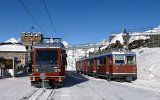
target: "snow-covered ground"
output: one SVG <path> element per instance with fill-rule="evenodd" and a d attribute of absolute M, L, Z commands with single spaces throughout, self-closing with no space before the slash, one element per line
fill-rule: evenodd
<path fill-rule="evenodd" d="M 10 78 L 0 79 L 0 100 L 159 100 L 160 96 L 160 84 L 151 82 L 152 81 L 138 81 L 130 83 L 128 82 L 116 82 L 112 81 L 110 82 L 105 79 L 96 79 L 96 78 L 84 75 L 78 74 L 75 72 L 67 72 L 65 81 L 64 82 L 64 87 L 60 88 L 52 89 L 46 89 L 44 92 L 42 88 L 36 88 L 31 86 L 30 83 L 29 76 L 25 76 L 13 78 Z"/>
<path fill-rule="evenodd" d="M 91 77 L 74 73 L 75 72 L 69 72 L 71 73 L 67 73 L 67 75 L 64 87 L 59 89 L 55 89 L 54 93 L 52 94 L 52 98 L 50 99 L 57 100 L 159 100 L 160 96 L 160 94 L 159 96 L 160 91 L 157 91 L 155 89 L 149 88 L 148 84 L 144 89 L 143 85 L 146 82 L 142 82 L 143 84 L 139 84 L 139 85 L 131 83 L 121 83 L 112 81 L 110 82 L 104 79 L 98 79 Z M 158 86 L 156 87 L 160 90 L 160 86 Z"/>
<path fill-rule="evenodd" d="M 0 79 L 0 100 L 17 100 L 21 99 L 26 95 L 30 94 L 31 93 L 35 90 L 35 88 L 30 86 L 29 76 L 21 76 L 23 77 L 8 78 Z"/>

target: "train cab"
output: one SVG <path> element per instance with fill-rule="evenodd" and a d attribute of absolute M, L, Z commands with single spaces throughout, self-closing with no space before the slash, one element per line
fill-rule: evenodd
<path fill-rule="evenodd" d="M 45 82 L 45 84 L 48 84 L 49 86 L 56 85 L 63 85 L 63 83 L 65 76 L 65 69 L 67 64 L 66 57 L 67 57 L 66 54 L 63 44 L 59 42 L 55 42 L 53 43 L 39 43 L 34 45 L 33 50 L 33 60 L 32 71 L 32 75 L 30 77 L 31 85 L 34 86 L 41 86 L 42 79 L 40 78 L 40 74 L 42 73 L 46 75 Z"/>
<path fill-rule="evenodd" d="M 137 79 L 137 73 L 136 58 L 136 54 L 132 52 L 113 52 L 112 55 L 112 59 L 113 57 L 112 62 L 112 66 L 110 68 L 110 73 L 113 78 L 125 78 L 125 80 L 129 80 L 128 81 Z"/>

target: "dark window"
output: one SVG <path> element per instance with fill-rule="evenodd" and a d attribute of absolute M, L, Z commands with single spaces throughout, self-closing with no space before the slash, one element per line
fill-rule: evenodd
<path fill-rule="evenodd" d="M 103 64 L 106 65 L 106 57 L 104 57 L 103 60 Z"/>
<path fill-rule="evenodd" d="M 67 55 L 64 50 L 60 53 L 62 53 L 62 64 L 67 65 L 67 60 L 66 59 Z"/>
<path fill-rule="evenodd" d="M 88 66 L 92 66 L 93 64 L 93 59 L 89 60 L 88 61 Z"/>
<path fill-rule="evenodd" d="M 26 50 L 28 50 L 28 46 L 26 46 Z"/>
<path fill-rule="evenodd" d="M 103 59 L 101 57 L 100 59 L 100 63 L 102 66 L 103 63 Z"/>
<path fill-rule="evenodd" d="M 58 63 L 58 51 L 56 50 L 37 50 L 36 53 L 36 64 L 39 65 L 56 65 L 57 67 Z"/>
<path fill-rule="evenodd" d="M 98 58 L 97 61 L 97 65 L 106 65 L 106 57 L 101 57 L 103 58 Z"/>
<path fill-rule="evenodd" d="M 125 57 L 127 58 L 127 64 L 135 64 L 135 57 L 133 56 L 129 56 Z"/>

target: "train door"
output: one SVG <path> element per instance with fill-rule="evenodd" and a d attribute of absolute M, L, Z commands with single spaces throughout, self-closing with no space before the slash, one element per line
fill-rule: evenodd
<path fill-rule="evenodd" d="M 97 69 L 97 61 L 95 57 L 93 60 L 93 76 L 96 77 Z"/>
<path fill-rule="evenodd" d="M 98 57 L 96 60 L 96 73 L 99 74 L 100 70 L 99 72 L 100 66 L 99 68 L 100 63 L 100 59 Z"/>
<path fill-rule="evenodd" d="M 97 74 L 100 76 L 106 76 L 106 56 L 102 56 L 102 57 L 97 58 Z"/>
<path fill-rule="evenodd" d="M 110 56 L 108 56 L 110 55 L 106 56 L 106 75 L 108 76 L 109 75 L 110 65 Z"/>
<path fill-rule="evenodd" d="M 110 54 L 108 57 L 107 55 L 108 61 L 107 63 L 110 65 L 108 65 L 109 67 L 109 74 L 110 76 L 113 72 L 113 58 Z"/>
<path fill-rule="evenodd" d="M 93 59 L 89 59 L 88 61 L 87 59 L 87 73 L 89 74 L 93 73 Z"/>

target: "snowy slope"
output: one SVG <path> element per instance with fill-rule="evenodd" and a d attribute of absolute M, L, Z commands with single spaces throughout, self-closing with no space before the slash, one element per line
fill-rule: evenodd
<path fill-rule="evenodd" d="M 121 34 L 117 34 L 110 42 L 110 44 L 115 43 L 116 43 L 117 40 L 119 40 L 122 45 L 124 42 L 123 37 L 123 33 L 119 33 Z"/>
<path fill-rule="evenodd" d="M 132 51 L 136 52 L 137 58 L 136 57 L 137 62 L 138 72 L 138 79 L 145 80 L 153 80 L 160 81 L 160 71 L 159 73 L 160 69 L 160 48 L 142 48 L 140 49 L 136 49 Z"/>

